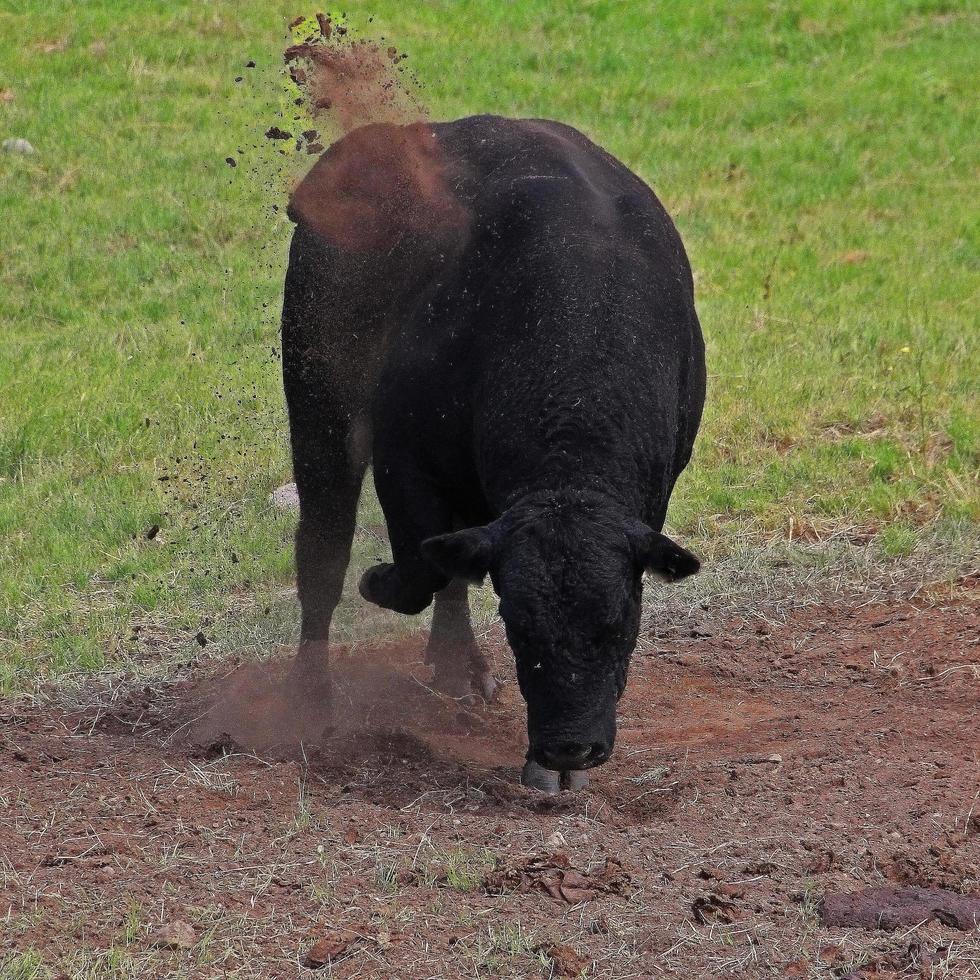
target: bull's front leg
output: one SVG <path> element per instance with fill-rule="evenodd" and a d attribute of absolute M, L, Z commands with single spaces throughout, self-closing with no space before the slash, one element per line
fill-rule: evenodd
<path fill-rule="evenodd" d="M 450 506 L 417 467 L 401 460 L 397 466 L 389 462 L 384 447 L 376 445 L 374 479 L 378 497 L 384 513 L 393 555 L 393 563 L 381 563 L 367 569 L 359 581 L 359 592 L 363 598 L 383 608 L 408 615 L 417 615 L 432 603 L 434 594 L 448 584 L 449 578 L 425 560 L 421 552 L 421 541 L 452 529 L 452 514 Z"/>
<path fill-rule="evenodd" d="M 429 640 L 426 652 L 426 662 L 434 667 L 433 686 L 455 698 L 478 695 L 489 703 L 494 698 L 499 686 L 476 639 L 472 625 L 468 600 L 468 585 L 465 580 L 456 578 L 436 594 Z"/>

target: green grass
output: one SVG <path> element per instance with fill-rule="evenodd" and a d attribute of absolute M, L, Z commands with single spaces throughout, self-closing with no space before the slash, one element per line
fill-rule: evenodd
<path fill-rule="evenodd" d="M 711 375 L 708 409 L 695 463 L 676 493 L 671 526 L 714 554 L 732 537 L 822 539 L 856 529 L 896 557 L 977 531 L 978 228 L 972 203 L 978 166 L 974 103 L 980 16 L 968 0 L 857 4 L 755 0 L 641 4 L 606 0 L 352 3 L 350 23 L 407 51 L 434 117 L 482 111 L 555 117 L 578 125 L 650 180 L 677 220 L 695 267 Z M 195 633 L 232 645 L 291 635 L 291 520 L 271 512 L 266 495 L 290 474 L 279 374 L 277 318 L 289 225 L 271 210 L 303 161 L 282 161 L 262 138 L 282 99 L 278 75 L 286 20 L 305 8 L 277 2 L 141 4 L 8 1 L 0 10 L 0 92 L 0 135 L 28 138 L 36 155 L 0 154 L 0 638 L 0 690 L 105 666 L 146 669 L 165 656 L 196 657 Z M 235 171 L 223 161 L 244 149 Z"/>

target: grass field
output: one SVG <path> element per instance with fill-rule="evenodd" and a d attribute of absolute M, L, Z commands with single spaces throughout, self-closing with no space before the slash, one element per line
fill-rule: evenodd
<path fill-rule="evenodd" d="M 734 549 L 787 541 L 804 555 L 852 546 L 883 560 L 937 559 L 952 568 L 978 550 L 978 231 L 974 200 L 979 167 L 975 104 L 980 15 L 970 2 L 659 2 L 523 0 L 519 2 L 350 3 L 351 25 L 407 50 L 434 118 L 486 111 L 554 117 L 578 125 L 649 180 L 674 216 L 691 253 L 710 361 L 710 399 L 696 458 L 675 497 L 670 524 L 694 548 L 717 558 Z M 286 20 L 304 9 L 279 2 L 132 4 L 11 1 L 0 7 L 0 137 L 26 137 L 35 155 L 0 153 L 0 690 L 24 690 L 43 680 L 110 668 L 139 669 L 196 656 L 198 632 L 217 649 L 289 639 L 295 626 L 290 519 L 271 510 L 267 494 L 290 476 L 278 359 L 278 311 L 289 225 L 271 210 L 301 161 L 283 162 L 261 137 L 276 116 Z M 223 162 L 244 149 L 236 170 Z"/>

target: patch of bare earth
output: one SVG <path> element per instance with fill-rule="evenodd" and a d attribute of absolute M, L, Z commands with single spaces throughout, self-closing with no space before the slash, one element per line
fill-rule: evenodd
<path fill-rule="evenodd" d="M 971 897 L 980 893 L 980 614 L 975 579 L 951 589 L 886 600 L 849 595 L 773 618 L 750 613 L 651 638 L 633 664 L 614 761 L 593 774 L 592 791 L 547 798 L 517 785 L 523 754 L 522 703 L 512 682 L 493 707 L 462 706 L 427 689 L 422 640 L 337 653 L 335 706 L 320 718 L 297 719 L 277 696 L 277 665 L 228 667 L 227 677 L 186 676 L 164 688 L 110 695 L 87 709 L 9 705 L 0 719 L 0 964 L 42 963 L 51 976 L 279 976 L 323 974 L 338 977 L 576 976 L 629 977 L 966 977 L 980 975 L 980 934 L 971 920 Z M 512 677 L 506 646 L 492 647 L 497 671 Z M 308 736 L 301 748 L 291 738 L 299 724 Z"/>

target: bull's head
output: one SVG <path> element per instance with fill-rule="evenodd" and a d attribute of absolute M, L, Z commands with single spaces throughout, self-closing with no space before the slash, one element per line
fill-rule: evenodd
<path fill-rule="evenodd" d="M 637 640 L 644 570 L 674 581 L 698 571 L 699 561 L 694 555 L 640 521 L 626 519 L 607 502 L 552 499 L 516 505 L 491 524 L 431 538 L 422 545 L 426 558 L 446 574 L 478 582 L 489 574 L 500 600 L 499 609 L 515 659 L 520 688 L 528 706 L 529 757 L 548 770 L 584 770 L 602 764 L 611 756 L 616 734 L 616 705 L 625 688 L 628 665 Z"/>

